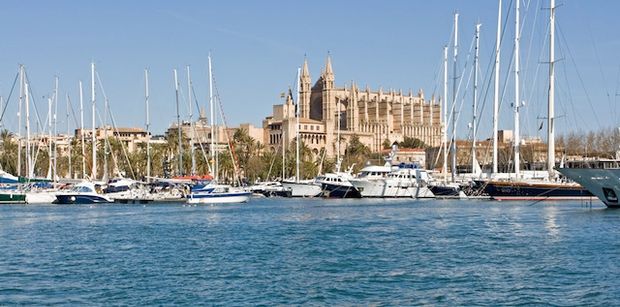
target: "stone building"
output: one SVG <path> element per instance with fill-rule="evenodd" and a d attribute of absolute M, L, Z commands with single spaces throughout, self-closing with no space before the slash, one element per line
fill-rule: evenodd
<path fill-rule="evenodd" d="M 340 135 L 340 154 L 343 154 L 349 139 L 355 135 L 374 152 L 380 152 L 384 140 L 401 141 L 406 137 L 418 138 L 431 147 L 439 145 L 441 138 L 441 108 L 434 98 L 426 100 L 421 89 L 416 96 L 411 91 L 407 94 L 393 90 L 385 91 L 381 88 L 372 92 L 369 87 L 361 89 L 353 82 L 349 86 L 337 87 L 330 57 L 328 57 L 324 68 L 316 83 L 312 84 L 307 61 L 304 62 L 300 77 L 300 96 L 298 105 L 294 101 L 292 91 L 286 96 L 283 104 L 273 106 L 272 115 L 265 118 L 263 125 L 265 133 L 265 144 L 273 150 L 279 150 L 283 139 L 286 145 L 296 138 L 296 106 L 299 105 L 300 138 L 315 154 L 325 147 L 327 157 L 336 156 L 338 145 L 338 135 Z"/>

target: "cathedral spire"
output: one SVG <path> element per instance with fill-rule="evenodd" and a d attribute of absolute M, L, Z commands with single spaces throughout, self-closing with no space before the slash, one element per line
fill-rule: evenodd
<path fill-rule="evenodd" d="M 328 54 L 326 62 L 325 73 L 326 77 L 328 75 L 333 75 L 333 71 L 331 61 L 331 55 Z"/>
<path fill-rule="evenodd" d="M 307 77 L 307 78 L 311 78 L 310 77 L 308 66 L 308 63 L 306 58 L 304 58 L 304 61 L 302 69 L 301 76 L 302 80 Z"/>

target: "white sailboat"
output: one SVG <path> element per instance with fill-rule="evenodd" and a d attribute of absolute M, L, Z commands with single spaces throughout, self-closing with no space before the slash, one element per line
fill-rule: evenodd
<path fill-rule="evenodd" d="M 205 184 L 198 184 L 193 186 L 188 197 L 187 202 L 191 204 L 220 204 L 243 203 L 248 202 L 252 193 L 240 187 L 233 187 L 229 185 L 218 184 L 217 182 L 218 176 L 216 171 L 214 178 L 209 182 Z M 209 72 L 209 80 L 210 96 L 209 96 L 211 112 L 211 154 L 212 160 L 215 164 L 211 169 L 217 169 L 217 162 L 215 158 L 215 148 L 214 144 L 215 136 L 215 126 L 213 90 L 213 83 L 211 60 L 211 55 L 208 56 Z M 236 164 L 233 158 L 233 167 Z"/>
<path fill-rule="evenodd" d="M 296 109 L 295 113 L 296 119 L 296 172 L 294 180 L 283 180 L 282 185 L 284 188 L 290 190 L 292 197 L 316 197 L 320 195 L 322 191 L 320 183 L 313 179 L 309 180 L 300 180 L 299 171 L 299 152 L 301 140 L 299 132 L 299 121 L 300 113 L 299 115 L 300 108 L 299 104 L 301 71 L 298 67 L 297 78 L 297 86 Z"/>

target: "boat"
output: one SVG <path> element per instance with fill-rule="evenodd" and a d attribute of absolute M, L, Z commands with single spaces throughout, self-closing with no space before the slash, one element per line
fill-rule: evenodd
<path fill-rule="evenodd" d="M 113 178 L 108 183 L 107 187 L 103 189 L 104 195 L 118 203 L 138 203 L 142 204 L 151 202 L 155 200 L 155 197 L 150 193 L 148 189 L 139 182 L 131 179 L 123 178 Z"/>
<path fill-rule="evenodd" d="M 608 208 L 620 208 L 620 204 L 618 196 L 620 193 L 620 167 L 618 159 L 596 159 L 598 160 L 579 163 L 573 163 L 567 167 L 559 168 L 559 172 L 571 180 L 578 183 L 603 202 Z"/>
<path fill-rule="evenodd" d="M 187 203 L 194 204 L 219 204 L 242 203 L 248 202 L 252 194 L 249 190 L 239 187 L 235 187 L 228 185 L 218 184 L 217 171 L 215 171 L 213 180 L 203 183 L 199 181 L 198 183 L 191 187 L 189 195 L 187 197 Z M 214 105 L 212 85 L 213 79 L 211 65 L 211 57 L 210 54 L 208 58 L 209 66 L 210 105 L 212 118 L 211 119 L 211 159 L 212 163 L 211 170 L 217 170 L 217 160 L 215 156 L 215 146 L 214 141 L 216 137 L 214 128 L 215 126 L 214 115 Z M 236 163 L 233 159 L 233 166 L 236 174 Z"/>
<path fill-rule="evenodd" d="M 251 192 L 239 187 L 232 187 L 229 185 L 221 185 L 212 181 L 207 184 L 198 184 L 191 189 L 187 199 L 187 203 L 194 204 L 219 204 L 242 203 L 248 202 L 253 192 Z"/>
<path fill-rule="evenodd" d="M 82 182 L 77 184 L 67 192 L 58 192 L 56 195 L 56 201 L 53 203 L 60 204 L 89 204 L 108 203 L 112 203 L 113 200 L 104 195 L 97 193 L 95 186 L 92 182 Z"/>
<path fill-rule="evenodd" d="M 265 197 L 291 197 L 291 190 L 284 187 L 281 182 L 273 181 L 268 182 L 258 182 L 253 185 L 249 188 L 251 192 L 255 195 L 261 195 Z"/>
<path fill-rule="evenodd" d="M 306 180 L 300 180 L 291 179 L 287 180 L 283 180 L 281 183 L 284 188 L 291 191 L 291 197 L 305 197 L 303 198 L 312 197 L 316 197 L 320 196 L 322 191 L 321 184 L 314 179 Z"/>
<path fill-rule="evenodd" d="M 519 73 L 518 54 L 519 48 L 518 44 L 519 38 L 515 36 L 515 81 L 516 85 L 515 96 L 515 101 L 519 102 L 514 107 L 515 114 L 514 159 L 515 172 L 510 180 L 493 179 L 477 183 L 483 187 L 484 194 L 488 194 L 492 199 L 501 200 L 575 200 L 592 198 L 592 193 L 577 183 L 561 178 L 555 169 L 555 146 L 554 123 L 555 117 L 554 113 L 555 103 L 555 50 L 554 46 L 555 20 L 555 0 L 550 0 L 549 35 L 549 83 L 547 104 L 548 108 L 547 121 L 547 175 L 541 178 L 525 179 L 520 170 L 519 110 L 522 105 L 519 96 L 519 86 L 518 79 Z M 520 29 L 519 24 L 519 1 L 516 1 L 516 29 Z"/>
<path fill-rule="evenodd" d="M 434 195 L 427 185 L 428 175 L 426 171 L 420 168 L 415 164 L 403 164 L 393 167 L 387 163 L 383 166 L 370 165 L 363 168 L 357 178 L 349 180 L 354 187 L 358 190 L 362 197 L 389 198 L 434 198 Z"/>
<path fill-rule="evenodd" d="M 58 191 L 52 183 L 44 181 L 38 182 L 33 182 L 25 186 L 24 190 L 26 194 L 26 203 L 31 204 L 49 204 L 53 203 L 56 199 L 56 195 Z"/>
<path fill-rule="evenodd" d="M 357 189 L 351 184 L 350 180 L 354 178 L 350 172 L 336 172 L 334 173 L 327 173 L 323 175 L 317 177 L 316 181 L 321 184 L 322 196 L 326 198 L 359 198 L 362 196 Z"/>
<path fill-rule="evenodd" d="M 17 186 L 12 185 L 8 186 L 0 187 L 0 204 L 26 204 L 26 195 L 23 191 L 19 190 Z"/>

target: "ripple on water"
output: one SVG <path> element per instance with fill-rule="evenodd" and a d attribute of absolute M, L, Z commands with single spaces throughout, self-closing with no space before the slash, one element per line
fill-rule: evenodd
<path fill-rule="evenodd" d="M 336 200 L 332 201 L 316 200 L 260 199 L 245 205 L 184 207 L 180 204 L 137 206 L 0 206 L 0 305 L 96 304 L 101 305 L 280 305 L 540 305 L 620 305 L 618 290 L 620 267 L 617 257 L 620 252 L 620 211 L 586 208 L 577 203 L 548 204 L 502 203 L 484 201 Z"/>

